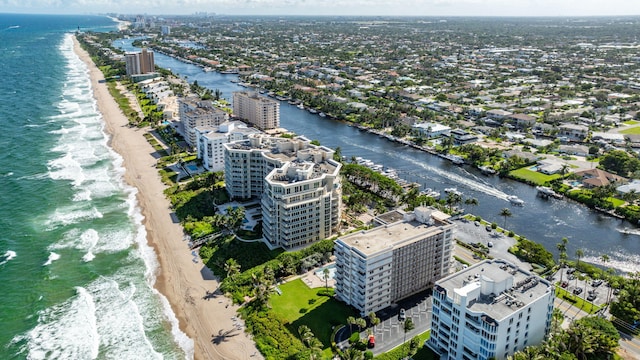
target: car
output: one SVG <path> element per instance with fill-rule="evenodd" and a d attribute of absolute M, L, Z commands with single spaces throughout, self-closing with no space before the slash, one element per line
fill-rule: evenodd
<path fill-rule="evenodd" d="M 401 308 L 399 311 L 398 318 L 400 321 L 404 321 L 406 320 L 406 316 L 405 309 Z"/>
<path fill-rule="evenodd" d="M 492 229 L 491 225 L 488 225 L 485 227 L 486 231 L 491 232 L 492 230 Z"/>
<path fill-rule="evenodd" d="M 571 273 L 568 277 L 569 280 L 574 280 L 575 278 L 576 277 L 572 274 Z"/>
<path fill-rule="evenodd" d="M 369 335 L 368 341 L 367 344 L 368 348 L 374 348 L 375 346 L 375 339 L 374 335 Z"/>
<path fill-rule="evenodd" d="M 601 285 L 603 282 L 603 280 L 599 279 L 598 280 L 594 280 L 592 283 L 592 285 L 593 287 L 597 287 Z"/>
<path fill-rule="evenodd" d="M 489 248 L 493 247 L 493 244 L 490 240 L 487 245 Z"/>
<path fill-rule="evenodd" d="M 561 283 L 561 287 L 563 288 L 567 288 L 568 284 L 568 281 L 564 281 Z"/>
<path fill-rule="evenodd" d="M 573 293 L 577 295 L 581 294 L 582 290 L 582 288 L 578 288 L 580 287 L 576 288 L 573 291 Z"/>
<path fill-rule="evenodd" d="M 597 296 L 598 295 L 594 292 L 589 292 L 589 294 L 587 298 L 588 301 L 594 301 Z"/>
<path fill-rule="evenodd" d="M 480 226 L 480 223 L 478 221 L 474 221 L 474 225 L 476 226 Z"/>
<path fill-rule="evenodd" d="M 572 274 L 577 270 L 574 268 L 570 268 L 567 270 L 567 274 Z"/>

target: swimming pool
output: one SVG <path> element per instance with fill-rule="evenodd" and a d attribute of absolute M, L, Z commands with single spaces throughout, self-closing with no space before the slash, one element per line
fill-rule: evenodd
<path fill-rule="evenodd" d="M 194 172 L 198 171 L 198 167 L 195 165 L 188 165 L 186 166 L 189 171 Z"/>
<path fill-rule="evenodd" d="M 335 274 L 336 268 L 335 263 L 322 268 L 321 268 L 315 272 L 315 275 L 319 277 L 320 279 L 324 279 L 324 270 L 325 268 L 329 270 L 328 278 L 331 279 L 333 279 Z"/>

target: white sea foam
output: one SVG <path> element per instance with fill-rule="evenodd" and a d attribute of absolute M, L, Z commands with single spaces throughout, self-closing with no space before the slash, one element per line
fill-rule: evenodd
<path fill-rule="evenodd" d="M 0 265 L 4 265 L 5 264 L 16 257 L 17 256 L 16 252 L 12 251 L 13 250 L 9 250 L 5 252 L 5 254 L 0 257 Z"/>
<path fill-rule="evenodd" d="M 97 208 L 93 207 L 89 209 L 83 209 L 83 208 L 68 206 L 70 207 L 60 208 L 56 209 L 54 213 L 45 221 L 45 226 L 49 231 L 60 227 L 78 223 L 89 220 L 101 218 L 104 216 Z"/>
<path fill-rule="evenodd" d="M 50 251 L 65 248 L 81 250 L 83 261 L 90 261 L 104 253 L 130 250 L 126 259 L 116 267 L 115 273 L 104 274 L 89 284 L 83 286 L 76 296 L 43 312 L 37 326 L 23 337 L 28 358 L 54 358 L 67 359 L 76 358 L 159 359 L 163 357 L 153 346 L 164 347 L 171 336 L 181 351 L 174 347 L 167 350 L 175 356 L 194 358 L 194 343 L 179 328 L 177 320 L 165 297 L 153 288 L 158 265 L 155 253 L 147 243 L 143 220 L 136 198 L 137 190 L 125 184 L 122 157 L 108 147 L 108 137 L 91 91 L 86 65 L 73 53 L 71 37 L 66 36 L 60 48 L 68 63 L 68 76 L 59 107 L 59 115 L 49 119 L 50 124 L 59 129 L 53 134 L 60 139 L 52 152 L 57 158 L 49 163 L 48 176 L 56 180 L 68 180 L 75 189 L 73 205 L 62 205 L 44 222 L 48 229 L 53 229 L 68 225 L 62 239 L 49 247 Z M 96 222 L 92 229 L 84 230 L 72 225 L 103 217 L 110 220 L 118 212 L 126 211 L 134 226 L 127 226 L 117 221 L 112 224 L 106 221 Z M 76 326 L 76 319 L 91 319 L 92 328 L 82 329 L 83 336 L 66 336 L 70 329 L 82 328 L 83 324 Z M 95 202 L 104 196 L 117 195 L 126 193 L 126 199 L 114 205 L 97 205 L 114 202 Z M 157 331 L 164 328 L 169 323 L 172 334 L 164 333 L 158 338 Z M 155 332 L 153 340 L 148 338 L 148 332 Z"/>
<path fill-rule="evenodd" d="M 40 312 L 37 326 L 25 335 L 14 338 L 12 342 L 26 341 L 26 349 L 28 359 L 96 359 L 99 353 L 100 337 L 97 330 L 96 307 L 93 296 L 85 289 L 81 287 L 76 287 L 77 295 L 62 304 L 56 305 Z"/>
<path fill-rule="evenodd" d="M 133 235 L 129 230 L 118 228 L 113 229 L 104 229 L 102 235 L 96 229 L 89 229 L 82 232 L 77 229 L 72 229 L 65 233 L 62 240 L 50 246 L 48 250 L 71 249 L 76 249 L 85 252 L 82 258 L 85 262 L 91 261 L 95 258 L 95 254 L 106 253 L 112 253 L 128 249 L 133 242 Z"/>
<path fill-rule="evenodd" d="M 52 263 L 60 258 L 60 255 L 54 252 L 50 252 L 50 253 L 47 260 L 43 265 L 43 266 L 47 266 L 52 264 Z"/>

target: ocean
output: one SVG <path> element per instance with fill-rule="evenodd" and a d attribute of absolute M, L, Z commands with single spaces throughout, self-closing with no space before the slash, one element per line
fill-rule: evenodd
<path fill-rule="evenodd" d="M 112 31 L 118 24 L 108 17 L 0 14 L 0 122 L 2 127 L 0 167 L 0 309 L 0 359 L 181 359 L 193 357 L 193 341 L 180 331 L 167 300 L 152 287 L 158 265 L 154 251 L 147 243 L 142 216 L 136 201 L 136 190 L 124 183 L 121 157 L 111 149 L 91 90 L 87 67 L 74 53 L 71 33 L 76 30 Z"/>

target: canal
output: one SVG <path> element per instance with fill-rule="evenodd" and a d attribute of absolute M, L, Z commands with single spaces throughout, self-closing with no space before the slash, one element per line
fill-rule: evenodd
<path fill-rule="evenodd" d="M 606 254 L 611 258 L 606 265 L 622 271 L 640 271 L 640 230 L 629 223 L 603 215 L 584 206 L 566 200 L 544 199 L 538 196 L 534 187 L 507 179 L 483 176 L 479 171 L 467 166 L 456 166 L 443 159 L 358 129 L 345 123 L 321 117 L 298 108 L 285 102 L 281 102 L 280 109 L 282 127 L 332 148 L 340 147 L 345 157 L 358 156 L 396 170 L 400 177 L 439 191 L 444 195 L 444 188 L 455 187 L 463 193 L 463 198 L 473 197 L 478 200 L 479 205 L 471 208 L 466 205 L 466 210 L 501 226 L 505 225 L 505 219 L 499 215 L 502 208 L 509 208 L 513 216 L 506 218 L 506 228 L 542 244 L 553 253 L 557 253 L 556 246 L 564 236 L 569 239 L 567 255 L 573 260 L 576 249 L 582 249 L 585 255 L 582 260 L 601 265 L 600 256 Z M 211 89 L 219 89 L 225 98 L 231 101 L 233 92 L 247 90 L 230 80 L 238 79 L 236 75 L 204 72 L 200 67 L 183 62 L 156 52 L 155 61 L 158 66 L 169 69 L 176 74 Z M 131 44 L 134 39 L 116 40 L 114 45 L 128 51 L 137 51 Z M 525 202 L 525 206 L 514 206 L 507 199 L 507 195 L 516 195 Z"/>

